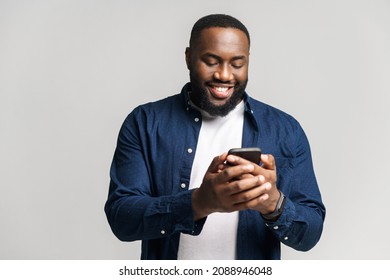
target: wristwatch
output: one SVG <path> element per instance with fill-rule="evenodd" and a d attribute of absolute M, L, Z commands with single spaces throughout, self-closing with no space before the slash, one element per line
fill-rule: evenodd
<path fill-rule="evenodd" d="M 286 199 L 285 195 L 279 190 L 280 194 L 280 197 L 277 203 L 277 205 L 274 211 L 275 212 L 269 213 L 271 214 L 262 215 L 266 220 L 275 221 L 279 218 L 282 213 Z"/>

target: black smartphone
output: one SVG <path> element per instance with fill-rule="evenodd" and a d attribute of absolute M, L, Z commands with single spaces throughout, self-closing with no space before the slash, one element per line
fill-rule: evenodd
<path fill-rule="evenodd" d="M 260 163 L 261 149 L 257 147 L 249 147 L 247 148 L 233 148 L 228 151 L 228 155 L 232 154 L 233 155 L 238 156 L 245 159 L 257 164 L 260 165 Z"/>

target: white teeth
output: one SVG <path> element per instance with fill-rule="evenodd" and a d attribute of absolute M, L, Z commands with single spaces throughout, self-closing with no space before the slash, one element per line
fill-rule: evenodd
<path fill-rule="evenodd" d="M 228 87 L 216 87 L 215 89 L 220 92 L 226 92 L 228 89 Z"/>

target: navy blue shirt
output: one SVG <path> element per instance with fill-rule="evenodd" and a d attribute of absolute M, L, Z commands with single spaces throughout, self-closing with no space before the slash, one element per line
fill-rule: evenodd
<path fill-rule="evenodd" d="M 192 165 L 196 151 L 202 120 L 200 112 L 191 107 L 187 94 L 191 84 L 186 84 L 181 93 L 155 102 L 142 105 L 134 109 L 125 120 L 121 128 L 110 172 L 110 185 L 108 199 L 105 206 L 105 211 L 113 233 L 122 241 L 142 240 L 141 259 L 176 259 L 179 245 L 180 233 L 196 235 L 200 234 L 206 218 L 194 222 L 191 200 L 192 190 L 188 190 Z M 287 199 L 281 216 L 274 222 L 265 221 L 259 212 L 252 210 L 240 211 L 237 238 L 237 259 L 280 259 L 280 242 L 297 250 L 304 251 L 311 249 L 318 241 L 321 235 L 325 216 L 325 210 L 315 176 L 313 168 L 309 143 L 299 123 L 291 116 L 275 108 L 253 99 L 246 94 L 245 101 L 244 125 L 242 139 L 242 147 L 260 147 L 265 154 L 271 154 L 275 157 L 277 172 L 277 186 L 285 195 Z"/>

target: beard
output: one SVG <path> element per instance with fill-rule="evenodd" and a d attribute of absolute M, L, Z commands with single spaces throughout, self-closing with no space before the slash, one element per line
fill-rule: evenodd
<path fill-rule="evenodd" d="M 191 101 L 197 106 L 212 116 L 217 116 L 224 117 L 236 107 L 240 103 L 243 98 L 245 94 L 245 90 L 248 80 L 245 80 L 243 83 L 235 85 L 234 90 L 231 96 L 225 103 L 221 105 L 216 105 L 210 100 L 209 89 L 204 85 L 208 83 L 201 82 L 195 77 L 190 72 L 190 79 L 191 83 L 192 91 L 190 95 Z"/>

